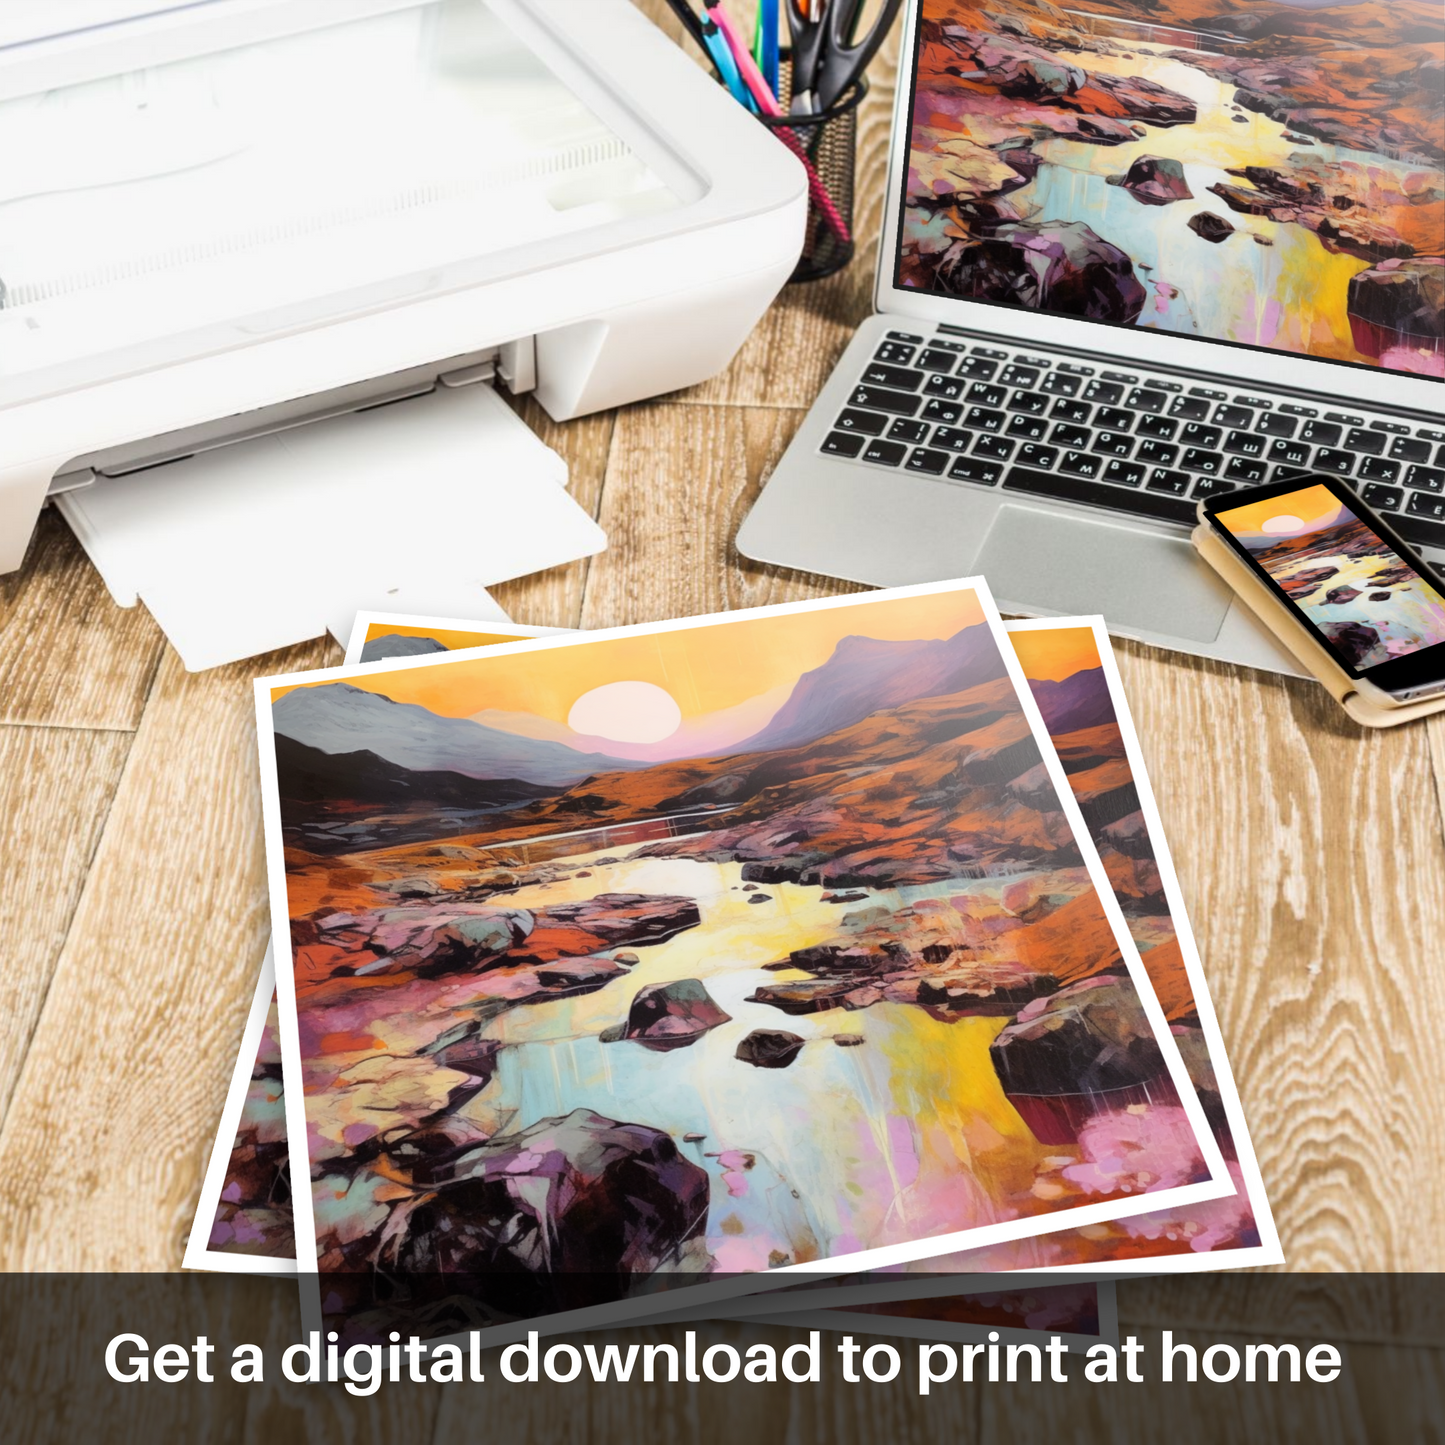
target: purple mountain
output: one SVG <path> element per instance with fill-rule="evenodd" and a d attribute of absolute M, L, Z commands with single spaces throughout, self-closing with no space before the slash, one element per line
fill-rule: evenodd
<path fill-rule="evenodd" d="M 1094 668 L 1080 671 L 1060 681 L 1031 681 L 1030 688 L 1049 732 L 1055 736 L 1117 721 L 1102 668 Z"/>
<path fill-rule="evenodd" d="M 943 640 L 885 641 L 859 636 L 843 637 L 826 663 L 800 677 L 788 699 L 762 730 L 737 746 L 738 753 L 802 745 L 862 720 L 870 714 L 915 700 L 958 692 L 1005 675 L 1006 668 L 988 626 L 979 623 Z"/>

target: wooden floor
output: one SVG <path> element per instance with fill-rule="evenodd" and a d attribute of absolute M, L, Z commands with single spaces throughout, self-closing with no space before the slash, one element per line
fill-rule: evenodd
<path fill-rule="evenodd" d="M 24 567 L 0 585 L 0 1269 L 166 1270 L 178 1267 L 268 927 L 249 685 L 252 676 L 339 661 L 339 648 L 323 641 L 199 675 L 187 674 L 144 610 L 117 609 L 58 515 L 44 513 Z M 1122 669 L 1291 1270 L 1437 1270 L 1445 1268 L 1445 946 L 1445 718 L 1377 734 L 1354 727 L 1317 687 L 1120 643 Z M 848 591 L 835 581 L 746 564 L 731 547 L 735 531 L 855 324 L 868 310 L 891 94 L 887 65 L 877 68 L 860 135 L 861 254 L 842 276 L 786 291 L 726 374 L 684 393 L 558 426 L 524 400 L 520 409 L 571 465 L 571 490 L 607 530 L 610 548 L 598 558 L 496 589 L 516 621 L 594 628 Z"/>

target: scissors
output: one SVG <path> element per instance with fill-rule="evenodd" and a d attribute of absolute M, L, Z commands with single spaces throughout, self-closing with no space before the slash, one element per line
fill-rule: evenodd
<path fill-rule="evenodd" d="M 857 80 L 879 49 L 900 9 L 901 0 L 883 0 L 873 24 L 860 40 L 857 33 L 866 0 L 786 0 L 792 47 L 793 99 L 790 111 L 795 114 L 827 110 Z"/>

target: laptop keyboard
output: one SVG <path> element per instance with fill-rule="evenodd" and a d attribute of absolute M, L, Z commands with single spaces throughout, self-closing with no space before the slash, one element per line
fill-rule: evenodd
<path fill-rule="evenodd" d="M 937 336 L 888 331 L 820 447 L 823 453 L 963 484 L 994 487 L 1112 509 L 1129 515 L 1193 524 L 1199 499 L 1307 471 L 1325 472 L 1351 480 L 1366 501 L 1415 544 L 1445 547 L 1445 429 L 1411 425 L 1389 418 L 1302 405 L 1287 397 L 1235 394 L 1152 369 L 1139 375 Z"/>

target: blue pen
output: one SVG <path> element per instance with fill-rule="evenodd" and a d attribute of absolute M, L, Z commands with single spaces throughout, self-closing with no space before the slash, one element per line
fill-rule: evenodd
<path fill-rule="evenodd" d="M 751 110 L 756 109 L 752 96 L 744 83 L 726 39 L 722 35 L 715 21 L 705 17 L 702 22 L 702 35 L 704 44 L 713 63 L 724 83 L 736 99 Z"/>
<path fill-rule="evenodd" d="M 760 53 L 757 57 L 759 67 L 768 86 L 776 97 L 779 89 L 779 0 L 759 0 L 758 18 L 761 40 Z"/>

